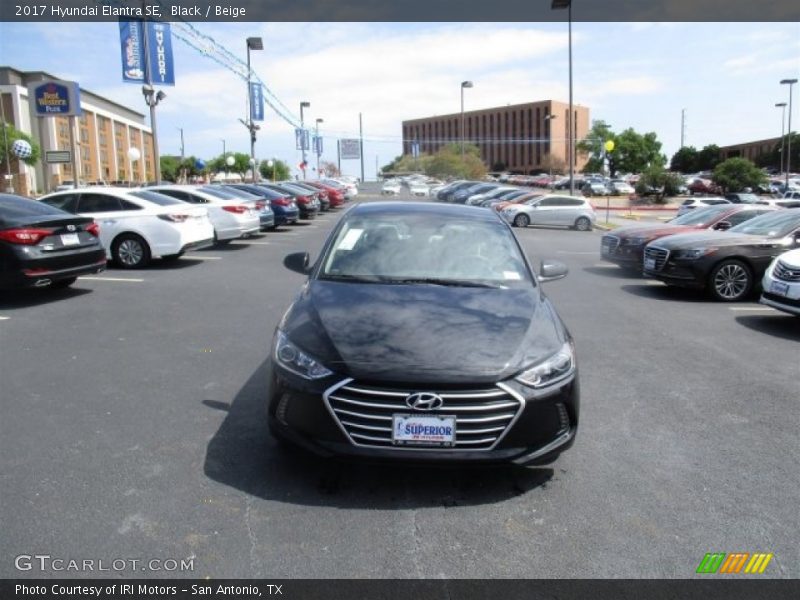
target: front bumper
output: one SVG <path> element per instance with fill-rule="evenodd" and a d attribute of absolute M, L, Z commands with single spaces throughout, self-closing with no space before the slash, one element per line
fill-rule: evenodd
<path fill-rule="evenodd" d="M 494 441 L 481 446 L 460 446 L 459 428 L 470 435 L 458 414 L 456 422 L 456 447 L 400 446 L 383 439 L 376 441 L 367 435 L 354 438 L 353 431 L 373 434 L 368 428 L 353 430 L 351 421 L 361 419 L 352 412 L 333 409 L 329 399 L 331 394 L 362 383 L 335 376 L 322 382 L 308 382 L 278 368 L 270 361 L 268 381 L 269 425 L 273 434 L 319 455 L 398 462 L 479 463 L 549 464 L 574 443 L 578 425 L 579 401 L 579 387 L 577 373 L 570 379 L 543 393 L 535 393 L 514 382 L 503 382 L 493 389 L 509 390 L 512 396 L 520 400 L 519 410 Z M 434 415 L 406 408 L 398 410 L 398 414 Z M 488 415 L 488 427 L 499 418 Z M 441 392 L 459 394 L 456 388 Z M 447 403 L 439 413 L 448 414 Z M 373 415 L 367 419 L 380 419 Z M 452 406 L 451 412 L 459 409 Z"/>

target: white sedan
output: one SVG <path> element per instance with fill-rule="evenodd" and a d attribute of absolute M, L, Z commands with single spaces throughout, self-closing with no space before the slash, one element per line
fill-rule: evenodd
<path fill-rule="evenodd" d="M 146 189 L 172 197 L 178 200 L 205 208 L 214 227 L 214 238 L 217 243 L 224 244 L 232 240 L 258 233 L 260 229 L 260 219 L 254 201 L 249 202 L 241 200 L 227 199 L 215 193 L 196 186 L 186 185 L 157 185 Z"/>
<path fill-rule="evenodd" d="M 685 200 L 680 206 L 677 213 L 677 216 L 681 216 L 695 209 L 713 205 L 724 204 L 731 204 L 729 200 L 719 197 L 703 197 L 701 198 L 694 198 Z"/>
<path fill-rule="evenodd" d="M 119 267 L 128 269 L 144 267 L 154 258 L 177 258 L 187 251 L 211 246 L 214 241 L 214 228 L 204 207 L 196 207 L 153 191 L 142 189 L 127 189 L 104 187 L 58 192 L 43 197 L 39 201 L 72 213 L 94 218 L 100 229 L 100 239 L 106 251 L 107 258 L 112 259 Z"/>
<path fill-rule="evenodd" d="M 424 197 L 429 195 L 430 188 L 427 183 L 422 182 L 418 181 L 410 184 L 409 188 L 411 195 L 415 196 Z"/>
<path fill-rule="evenodd" d="M 402 187 L 401 182 L 394 180 L 387 180 L 383 185 L 381 190 L 381 194 L 386 195 L 397 195 L 401 193 Z"/>
<path fill-rule="evenodd" d="M 775 258 L 766 271 L 762 281 L 763 291 L 759 302 L 777 309 L 800 317 L 800 249 L 795 249 L 784 253 Z"/>

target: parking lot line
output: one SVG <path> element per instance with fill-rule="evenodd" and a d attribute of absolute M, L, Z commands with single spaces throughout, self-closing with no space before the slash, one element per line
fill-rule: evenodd
<path fill-rule="evenodd" d="M 769 312 L 773 311 L 777 312 L 775 308 L 763 306 L 744 306 L 742 307 L 729 307 L 729 310 L 736 311 L 748 311 Z"/>
<path fill-rule="evenodd" d="M 592 265 L 596 268 L 618 268 L 617 265 L 613 264 L 605 263 L 598 263 L 594 265 Z"/>
<path fill-rule="evenodd" d="M 146 280 L 139 278 L 124 278 L 106 277 L 84 276 L 79 277 L 80 280 L 101 281 L 124 282 L 143 282 Z"/>
<path fill-rule="evenodd" d="M 0 316 L 0 320 L 6 320 L 10 319 L 10 317 L 4 316 Z"/>
<path fill-rule="evenodd" d="M 663 286 L 667 285 L 660 281 L 654 280 L 646 280 L 644 281 L 645 285 L 658 286 Z"/>
<path fill-rule="evenodd" d="M 215 256 L 202 256 L 194 254 L 190 255 L 185 255 L 181 257 L 184 258 L 189 259 L 206 260 L 221 260 L 222 258 L 223 257 Z"/>

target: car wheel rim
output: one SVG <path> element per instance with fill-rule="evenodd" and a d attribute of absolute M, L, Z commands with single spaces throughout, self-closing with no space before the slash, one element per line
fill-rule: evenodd
<path fill-rule="evenodd" d="M 118 252 L 120 262 L 128 266 L 133 266 L 137 264 L 142 260 L 144 253 L 143 249 L 140 243 L 134 240 L 125 240 L 119 245 Z"/>
<path fill-rule="evenodd" d="M 516 222 L 517 226 L 524 227 L 528 225 L 528 218 L 524 215 L 520 215 L 516 218 Z"/>
<path fill-rule="evenodd" d="M 722 297 L 728 299 L 733 299 L 742 295 L 747 288 L 749 277 L 745 269 L 739 265 L 732 264 L 730 265 L 725 265 L 719 269 L 715 277 L 714 283 L 717 293 Z"/>
<path fill-rule="evenodd" d="M 585 219 L 579 219 L 577 224 L 577 228 L 582 231 L 584 231 L 588 229 L 588 221 Z"/>

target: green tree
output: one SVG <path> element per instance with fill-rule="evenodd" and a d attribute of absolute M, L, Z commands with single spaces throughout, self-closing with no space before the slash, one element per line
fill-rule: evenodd
<path fill-rule="evenodd" d="M 698 152 L 697 156 L 696 171 L 711 171 L 722 161 L 720 149 L 715 143 L 704 147 Z"/>
<path fill-rule="evenodd" d="M 673 171 L 683 173 L 694 173 L 698 171 L 697 165 L 698 157 L 698 151 L 692 146 L 686 146 L 680 149 L 672 156 L 670 163 L 670 170 Z"/>
<path fill-rule="evenodd" d="M 614 133 L 609 124 L 602 120 L 594 120 L 587 136 L 575 145 L 578 152 L 588 156 L 588 163 L 583 172 L 597 172 L 603 170 L 603 158 L 607 160 L 610 173 L 613 177 L 618 171 L 634 173 L 640 172 L 652 165 L 663 165 L 667 160 L 661 153 L 662 144 L 657 138 L 657 134 L 653 132 L 641 134 L 630 128 L 618 134 Z M 615 142 L 613 152 L 605 152 L 604 146 L 607 141 Z"/>
<path fill-rule="evenodd" d="M 462 159 L 461 144 L 448 144 L 440 149 L 437 153 L 421 162 L 425 173 L 430 176 L 440 178 L 452 177 L 474 179 L 483 179 L 487 172 L 485 165 L 480 157 L 480 151 L 477 146 L 470 144 L 464 144 L 464 154 Z"/>
<path fill-rule="evenodd" d="M 181 162 L 180 157 L 167 155 L 162 155 L 160 158 L 161 176 L 164 181 L 176 182 L 178 179 Z"/>
<path fill-rule="evenodd" d="M 32 137 L 17 129 L 11 124 L 5 123 L 5 132 L 0 134 L 0 158 L 2 161 L 0 168 L 5 168 L 5 159 L 7 155 L 10 160 L 20 160 L 30 166 L 36 165 L 41 155 L 41 150 L 39 145 L 34 141 Z M 26 141 L 31 145 L 32 152 L 30 157 L 23 159 L 18 159 L 11 151 L 11 147 L 16 140 L 22 140 Z M 8 144 L 6 147 L 6 139 Z"/>
<path fill-rule="evenodd" d="M 636 191 L 639 196 L 651 196 L 655 197 L 656 202 L 663 202 L 666 197 L 677 195 L 680 187 L 683 183 L 683 179 L 680 175 L 666 171 L 662 165 L 656 164 L 648 167 L 644 169 L 636 185 Z"/>
<path fill-rule="evenodd" d="M 747 188 L 754 188 L 765 181 L 766 178 L 764 174 L 754 163 L 747 159 L 737 157 L 728 159 L 718 164 L 715 168 L 712 176 L 712 180 L 727 192 L 740 192 Z"/>
<path fill-rule="evenodd" d="M 259 172 L 264 179 L 270 180 L 281 181 L 289 179 L 291 175 L 290 167 L 284 162 L 278 159 L 272 159 L 273 163 L 273 167 L 268 165 L 269 160 L 262 160 L 259 165 Z"/>
<path fill-rule="evenodd" d="M 210 161 L 207 166 L 210 171 L 215 172 L 221 172 L 238 173 L 243 179 L 249 168 L 250 156 L 244 153 L 237 152 L 233 153 L 228 152 L 227 154 L 216 157 Z M 227 165 L 228 156 L 234 158 L 232 166 Z"/>

